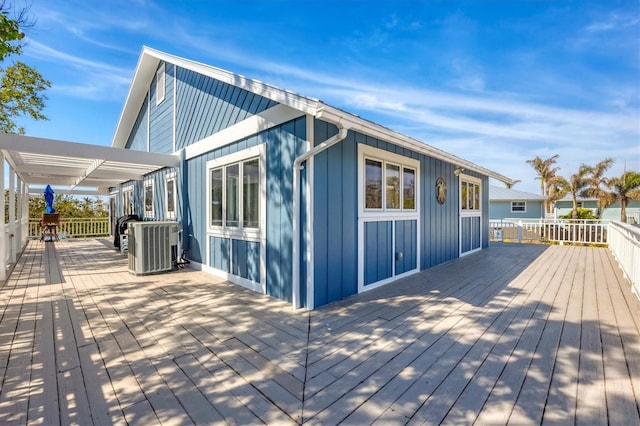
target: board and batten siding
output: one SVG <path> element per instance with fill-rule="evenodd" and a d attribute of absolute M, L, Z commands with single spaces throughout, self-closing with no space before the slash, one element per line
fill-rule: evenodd
<path fill-rule="evenodd" d="M 148 131 L 148 100 L 146 96 L 145 99 L 141 107 L 125 147 L 128 149 L 140 151 L 147 151 Z"/>
<path fill-rule="evenodd" d="M 176 151 L 205 138 L 262 111 L 276 105 L 277 102 L 237 87 L 177 66 L 176 77 Z"/>
<path fill-rule="evenodd" d="M 396 275 L 416 268 L 417 256 L 411 249 L 420 244 L 420 269 L 426 269 L 459 257 L 459 237 L 460 233 L 459 210 L 459 182 L 454 173 L 454 165 L 372 137 L 350 131 L 345 140 L 318 154 L 314 159 L 313 229 L 314 303 L 315 308 L 357 293 L 358 269 L 358 258 L 357 235 L 358 217 L 357 196 L 358 144 L 363 144 L 420 161 L 419 185 L 420 221 L 420 237 L 417 236 L 417 224 L 415 220 L 402 220 L 365 223 L 365 240 L 370 240 L 365 245 L 364 285 L 391 277 L 391 262 L 395 262 Z M 314 120 L 314 140 L 317 145 L 337 133 L 337 127 L 320 120 Z M 481 179 L 482 191 L 483 226 L 488 230 L 488 178 L 472 172 L 467 173 Z M 442 176 L 447 182 L 447 199 L 443 205 L 437 203 L 435 181 Z M 397 261 L 391 252 L 391 224 L 396 223 L 395 244 L 403 249 L 403 258 Z M 488 247 L 488 237 L 484 231 L 481 243 L 483 247 Z M 384 263 L 379 258 L 387 258 Z"/>
<path fill-rule="evenodd" d="M 512 201 L 506 200 L 492 200 L 490 203 L 489 213 L 491 219 L 499 220 L 505 218 L 520 218 L 537 219 L 545 217 L 543 203 L 542 201 L 528 200 L 512 200 L 515 201 L 525 201 L 526 212 L 512 211 Z"/>
<path fill-rule="evenodd" d="M 266 215 L 267 219 L 266 238 L 266 262 L 267 266 L 266 285 L 267 294 L 291 302 L 292 292 L 293 226 L 292 185 L 293 160 L 304 152 L 306 141 L 306 118 L 304 116 L 250 137 L 216 149 L 203 155 L 187 160 L 184 174 L 186 194 L 183 222 L 186 247 L 189 251 L 189 258 L 200 263 L 207 263 L 213 267 L 221 266 L 225 272 L 236 273 L 243 278 L 260 278 L 256 258 L 260 256 L 260 247 L 244 241 L 207 235 L 208 218 L 206 217 L 207 207 L 206 181 L 207 177 L 207 162 L 262 144 L 266 144 L 266 172 Z M 209 259 L 205 259 L 208 237 L 213 244 Z M 237 257 L 232 266 L 229 260 L 232 256 L 225 255 L 225 249 L 227 254 L 232 249 Z"/>
<path fill-rule="evenodd" d="M 154 214 L 153 218 L 145 218 L 145 220 L 165 221 L 166 220 L 180 220 L 181 216 L 181 207 L 180 198 L 182 191 L 180 183 L 180 175 L 176 169 L 172 168 L 165 168 L 146 175 L 142 182 L 143 192 L 142 196 L 144 197 L 144 186 L 148 181 L 152 181 L 154 190 L 153 198 Z M 166 209 L 166 196 L 165 198 L 167 176 L 173 173 L 175 180 L 175 185 L 174 190 L 177 192 L 176 197 L 176 219 L 168 219 Z M 143 216 L 144 218 L 144 199 L 143 200 Z"/>
<path fill-rule="evenodd" d="M 165 63 L 165 95 L 163 100 L 156 106 L 156 92 L 157 77 L 154 78 L 151 84 L 149 106 L 150 111 L 149 132 L 149 147 L 151 152 L 166 153 L 174 153 L 173 140 L 173 125 L 174 87 L 175 81 L 174 77 L 176 65 Z"/>

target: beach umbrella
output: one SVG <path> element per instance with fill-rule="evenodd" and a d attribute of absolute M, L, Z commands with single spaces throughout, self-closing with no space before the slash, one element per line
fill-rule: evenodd
<path fill-rule="evenodd" d="M 45 213 L 55 213 L 55 209 L 53 208 L 54 196 L 54 192 L 50 185 L 47 185 L 44 191 L 45 203 Z"/>

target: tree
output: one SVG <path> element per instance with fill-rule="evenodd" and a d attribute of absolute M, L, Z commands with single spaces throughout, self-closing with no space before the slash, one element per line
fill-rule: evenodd
<path fill-rule="evenodd" d="M 54 201 L 54 207 L 57 213 L 59 213 L 61 218 L 92 218 L 107 217 L 109 213 L 104 209 L 102 201 L 97 197 L 93 198 L 87 197 L 80 199 L 67 194 L 55 194 Z M 29 198 L 29 216 L 32 218 L 40 218 L 45 209 L 45 203 L 44 196 L 33 196 Z"/>
<path fill-rule="evenodd" d="M 550 214 L 550 207 L 552 203 L 549 199 L 550 192 L 549 189 L 549 182 L 555 177 L 559 167 L 552 167 L 560 156 L 557 154 L 545 160 L 543 160 L 537 156 L 531 160 L 525 161 L 532 166 L 539 176 L 535 178 L 540 180 L 541 194 L 548 198 L 545 201 L 545 212 Z"/>
<path fill-rule="evenodd" d="M 591 168 L 583 164 L 580 167 L 577 173 L 571 175 L 568 180 L 560 176 L 554 176 L 551 181 L 555 192 L 554 197 L 556 201 L 567 194 L 571 194 L 573 203 L 572 212 L 572 218 L 577 220 L 578 216 L 577 197 L 582 195 L 584 190 L 588 183 L 588 178 Z"/>
<path fill-rule="evenodd" d="M 608 195 L 604 188 L 608 182 L 607 178 L 603 176 L 605 171 L 615 162 L 612 158 L 608 158 L 601 161 L 593 167 L 585 166 L 586 171 L 586 185 L 580 194 L 585 197 L 597 198 L 598 201 L 596 215 L 599 218 L 602 212 L 607 205 Z"/>
<path fill-rule="evenodd" d="M 32 26 L 33 22 L 27 20 L 26 16 L 27 8 L 18 11 L 15 17 L 10 17 L 12 6 L 3 0 L 0 0 L 0 132 L 24 134 L 24 128 L 18 125 L 15 120 L 20 117 L 26 115 L 36 120 L 47 120 L 46 116 L 42 112 L 47 98 L 41 93 L 52 85 L 35 69 L 20 61 L 16 61 L 5 67 L 4 61 L 14 55 L 21 55 L 24 44 L 23 40 L 25 35 L 23 28 Z"/>
<path fill-rule="evenodd" d="M 618 178 L 612 178 L 607 181 L 607 186 L 611 191 L 606 193 L 606 206 L 610 205 L 617 201 L 620 202 L 621 210 L 621 221 L 626 223 L 627 219 L 626 212 L 626 207 L 629 200 L 635 200 L 640 201 L 640 173 L 630 171 L 626 171 Z"/>

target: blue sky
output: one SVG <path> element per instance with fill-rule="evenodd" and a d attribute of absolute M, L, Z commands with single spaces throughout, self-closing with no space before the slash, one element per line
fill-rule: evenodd
<path fill-rule="evenodd" d="M 22 60 L 35 67 L 52 83 L 45 112 L 51 120 L 44 122 L 23 121 L 29 135 L 104 145 L 110 144 L 143 45 L 209 64 L 316 98 L 386 126 L 522 182 L 514 188 L 525 191 L 539 192 L 534 170 L 525 161 L 536 156 L 546 158 L 559 153 L 560 175 L 575 173 L 581 163 L 593 164 L 609 156 L 617 161 L 608 174 L 620 176 L 624 168 L 640 171 L 640 4 L 637 0 L 619 1 L 300 1 L 177 1 L 121 0 L 114 1 L 32 0 L 31 14 L 38 22 L 29 32 Z"/>

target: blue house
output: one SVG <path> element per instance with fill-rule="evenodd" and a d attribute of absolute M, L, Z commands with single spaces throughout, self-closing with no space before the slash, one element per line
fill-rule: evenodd
<path fill-rule="evenodd" d="M 573 200 L 570 194 L 555 202 L 555 215 L 557 218 L 573 214 Z M 616 202 L 607 207 L 600 212 L 600 218 L 605 221 L 609 221 L 613 220 L 617 221 L 621 221 L 621 207 L 619 202 Z M 627 204 L 626 209 L 626 213 L 629 223 L 636 224 L 640 223 L 640 201 L 634 200 L 630 200 Z M 577 197 L 577 207 L 591 210 L 592 214 L 596 215 L 598 208 L 598 200 L 594 198 Z"/>
<path fill-rule="evenodd" d="M 491 185 L 489 188 L 489 217 L 496 220 L 505 218 L 526 219 L 537 219 L 545 217 L 544 203 L 546 198 L 542 195 Z"/>
<path fill-rule="evenodd" d="M 182 227 L 181 244 L 193 266 L 237 284 L 292 303 L 294 307 L 312 309 L 488 247 L 489 177 L 512 184 L 509 178 L 323 102 L 232 73 L 144 47 L 111 146 L 135 150 L 180 155 L 180 167 L 166 168 L 146 174 L 143 180 L 126 182 L 111 191 L 112 208 L 120 214 L 132 212 L 148 220 L 176 220 Z"/>

